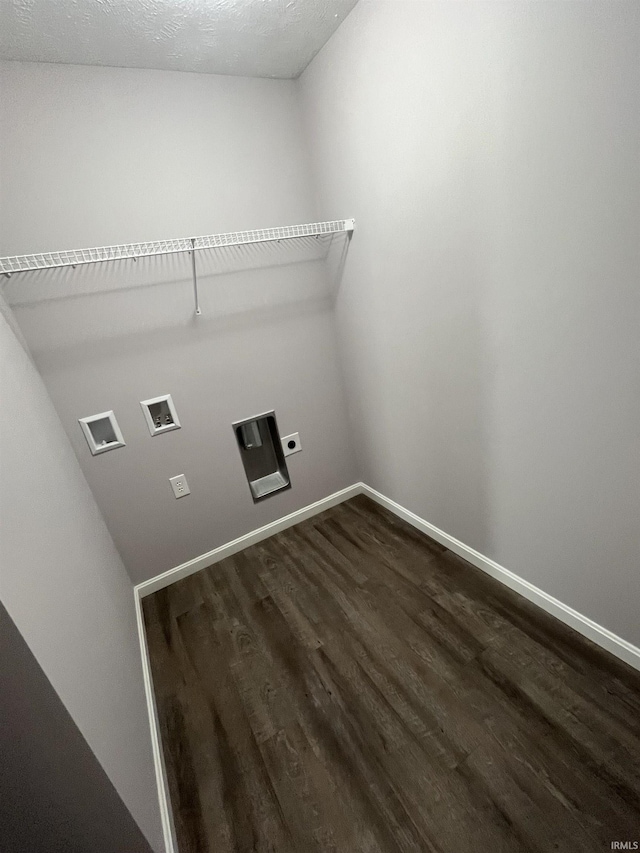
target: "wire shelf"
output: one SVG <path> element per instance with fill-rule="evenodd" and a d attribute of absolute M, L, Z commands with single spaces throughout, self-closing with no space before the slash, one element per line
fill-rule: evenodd
<path fill-rule="evenodd" d="M 346 219 L 307 224 L 203 236 L 192 238 L 181 238 L 163 241 L 126 244 L 104 247 L 4 257 L 0 257 L 0 274 L 8 274 L 49 269 L 110 261 L 165 255 L 203 249 L 209 249 L 299 238 L 317 237 L 347 232 L 351 233 L 354 229 L 354 219 Z"/>

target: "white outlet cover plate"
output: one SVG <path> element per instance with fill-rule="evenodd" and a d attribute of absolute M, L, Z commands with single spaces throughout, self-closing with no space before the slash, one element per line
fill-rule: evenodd
<path fill-rule="evenodd" d="M 170 481 L 175 497 L 180 498 L 191 493 L 185 475 L 178 475 L 170 478 Z"/>
<path fill-rule="evenodd" d="M 282 438 L 281 440 L 283 451 L 285 457 L 293 454 L 298 452 L 302 450 L 299 434 L 295 433 Z M 289 447 L 289 442 L 293 442 L 291 441 L 295 442 L 295 447 Z"/>

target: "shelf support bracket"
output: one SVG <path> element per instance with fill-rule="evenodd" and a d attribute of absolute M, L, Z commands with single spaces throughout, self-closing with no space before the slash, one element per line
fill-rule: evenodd
<path fill-rule="evenodd" d="M 192 267 L 193 288 L 194 292 L 195 311 L 196 317 L 202 314 L 199 304 L 198 289 L 197 280 L 196 261 L 195 242 L 195 238 L 191 238 L 190 242 L 192 247 L 191 251 Z"/>

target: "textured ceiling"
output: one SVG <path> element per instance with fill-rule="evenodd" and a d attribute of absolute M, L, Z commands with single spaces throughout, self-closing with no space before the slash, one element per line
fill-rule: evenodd
<path fill-rule="evenodd" d="M 297 77 L 355 5 L 358 0 L 0 0 L 0 58 L 18 60 L 163 69 L 249 76 L 288 78 Z"/>

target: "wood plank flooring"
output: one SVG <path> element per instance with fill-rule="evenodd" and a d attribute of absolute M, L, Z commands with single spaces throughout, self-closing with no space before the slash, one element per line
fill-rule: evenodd
<path fill-rule="evenodd" d="M 361 495 L 150 596 L 143 603 L 163 745 L 180 853 L 227 853 L 231 851 L 412 853 L 594 853 L 611 850 L 612 841 L 640 841 L 640 680 L 638 674 Z"/>

